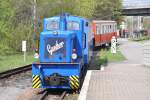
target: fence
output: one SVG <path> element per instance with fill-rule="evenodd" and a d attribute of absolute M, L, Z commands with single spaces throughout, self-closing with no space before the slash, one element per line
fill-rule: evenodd
<path fill-rule="evenodd" d="M 144 42 L 144 47 L 143 51 L 144 55 L 144 65 L 146 66 L 150 66 L 150 41 L 149 41 L 145 43 Z"/>

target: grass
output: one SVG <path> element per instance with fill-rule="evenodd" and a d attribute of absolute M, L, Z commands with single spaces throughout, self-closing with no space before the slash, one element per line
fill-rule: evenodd
<path fill-rule="evenodd" d="M 8 56 L 0 55 L 0 72 L 15 68 L 20 67 L 24 65 L 30 64 L 34 61 L 36 61 L 36 60 L 33 55 L 33 53 L 27 53 L 26 56 L 26 62 L 24 62 L 24 58 L 23 54 L 16 54 Z"/>
<path fill-rule="evenodd" d="M 99 56 L 100 54 L 99 59 L 99 64 L 101 65 L 105 65 L 109 62 L 116 62 L 125 60 L 125 58 L 121 52 L 119 51 L 118 50 L 116 54 L 112 54 L 110 51 L 110 49 L 101 49 L 100 53 Z"/>
<path fill-rule="evenodd" d="M 4 56 L 0 55 L 0 72 L 4 71 L 18 67 L 25 65 L 30 64 L 35 61 L 38 60 L 33 57 L 34 54 L 32 53 L 27 53 L 26 62 L 24 62 L 23 54 L 17 54 L 6 56 L 6 55 Z M 96 57 L 94 63 L 95 64 L 97 65 L 95 66 L 100 65 L 104 65 L 108 63 L 109 62 L 114 62 L 121 61 L 125 60 L 125 58 L 120 51 L 116 51 L 118 52 L 116 54 L 112 54 L 110 51 L 110 49 L 101 49 L 99 55 L 101 56 Z"/>

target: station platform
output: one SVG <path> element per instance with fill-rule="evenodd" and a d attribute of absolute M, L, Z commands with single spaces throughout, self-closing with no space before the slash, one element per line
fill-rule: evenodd
<path fill-rule="evenodd" d="M 112 63 L 105 67 L 104 66 L 104 70 L 88 70 L 87 74 L 84 81 L 83 86 L 79 95 L 78 100 L 150 100 L 150 67 L 143 66 L 139 64 L 134 64 L 127 62 L 123 62 L 121 63 Z"/>

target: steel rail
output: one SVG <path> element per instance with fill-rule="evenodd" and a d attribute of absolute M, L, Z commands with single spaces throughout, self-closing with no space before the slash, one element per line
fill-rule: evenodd
<path fill-rule="evenodd" d="M 42 93 L 38 100 L 44 100 L 48 94 L 48 91 L 44 91 L 43 94 Z"/>
<path fill-rule="evenodd" d="M 37 99 L 40 100 L 47 100 L 47 98 L 49 94 L 48 89 L 44 89 L 44 90 L 39 91 L 37 95 L 39 95 L 41 96 Z M 58 96 L 58 99 L 56 100 L 63 100 L 67 92 L 65 91 L 63 91 L 59 96 L 59 91 L 57 95 L 56 93 L 51 95 L 51 94 L 49 95 L 54 96 L 52 95 L 56 96 L 54 95 Z"/>
<path fill-rule="evenodd" d="M 2 79 L 10 77 L 10 76 L 18 74 L 26 71 L 31 70 L 31 64 L 27 64 L 29 65 L 26 65 L 22 67 L 20 67 L 13 69 L 3 72 L 0 73 L 0 79 Z"/>
<path fill-rule="evenodd" d="M 67 92 L 65 90 L 61 95 L 59 99 L 57 100 L 63 100 Z"/>

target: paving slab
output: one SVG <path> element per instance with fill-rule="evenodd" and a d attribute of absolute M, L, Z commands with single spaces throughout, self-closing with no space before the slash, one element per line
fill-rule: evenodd
<path fill-rule="evenodd" d="M 129 62 L 131 62 L 137 64 L 143 64 L 143 58 L 144 60 L 143 51 L 143 44 L 138 42 L 127 41 L 126 39 L 126 41 L 122 39 L 119 39 L 120 44 L 121 42 L 120 49 L 121 51 L 128 61 Z"/>
<path fill-rule="evenodd" d="M 87 93 L 86 100 L 150 100 L 150 68 L 142 66 L 143 65 L 133 64 L 128 64 L 120 63 L 118 64 L 110 64 L 106 67 L 104 71 L 100 71 L 98 70 L 92 71 L 91 79 L 90 82 Z"/>
<path fill-rule="evenodd" d="M 83 84 L 83 86 L 80 94 L 78 100 L 150 100 L 150 67 L 143 66 L 143 45 L 140 43 L 129 41 L 126 39 L 118 39 L 120 45 L 120 49 L 121 51 L 127 59 L 126 61 L 119 62 L 113 63 L 109 63 L 102 71 L 100 70 L 93 70 L 91 71 L 91 75 L 87 77 L 91 81 L 84 81 L 84 83 L 89 84 L 87 88 L 86 86 L 86 91 L 84 90 L 85 88 Z"/>

